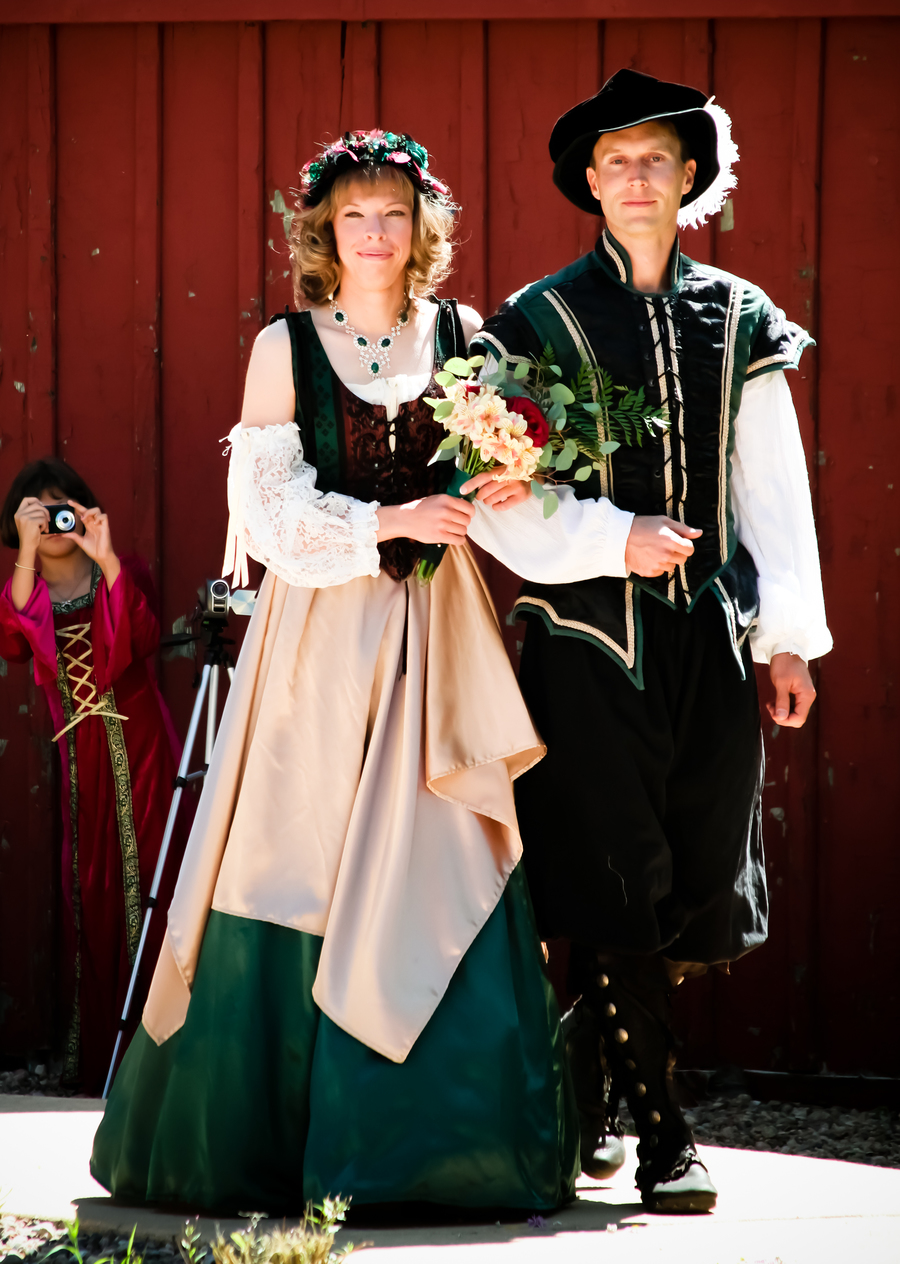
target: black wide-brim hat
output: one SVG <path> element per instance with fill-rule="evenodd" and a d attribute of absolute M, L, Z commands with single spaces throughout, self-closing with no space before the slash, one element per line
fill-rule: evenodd
<path fill-rule="evenodd" d="M 597 94 L 577 105 L 560 117 L 554 127 L 549 144 L 550 155 L 554 162 L 553 181 L 563 194 L 580 209 L 596 215 L 603 215 L 601 203 L 593 196 L 586 175 L 597 139 L 603 134 L 622 130 L 655 120 L 670 120 L 684 140 L 697 166 L 693 187 L 681 198 L 683 207 L 701 196 L 715 180 L 720 171 L 716 123 L 711 113 L 704 108 L 710 98 L 699 90 L 680 84 L 663 81 L 630 69 L 621 69 L 611 76 Z"/>

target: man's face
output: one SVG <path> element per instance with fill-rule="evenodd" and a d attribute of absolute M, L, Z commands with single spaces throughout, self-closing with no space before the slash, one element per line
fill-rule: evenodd
<path fill-rule="evenodd" d="M 593 150 L 592 166 L 587 168 L 587 178 L 594 196 L 601 202 L 608 223 L 614 235 L 619 231 L 642 234 L 675 229 L 677 216 L 683 194 L 693 186 L 697 163 L 692 159 L 682 162 L 680 140 L 671 124 L 652 121 L 629 128 L 600 136 Z"/>

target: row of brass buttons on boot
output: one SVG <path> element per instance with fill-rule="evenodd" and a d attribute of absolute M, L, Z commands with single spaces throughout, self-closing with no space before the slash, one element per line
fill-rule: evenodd
<path fill-rule="evenodd" d="M 618 1028 L 613 1035 L 617 1042 L 624 1045 L 629 1039 L 628 1032 L 623 1028 Z M 662 1121 L 659 1111 L 651 1110 L 648 1117 L 651 1124 L 657 1125 Z M 635 1092 L 638 1097 L 646 1096 L 646 1086 L 639 1080 L 635 1085 Z M 607 974 L 601 973 L 597 978 L 598 987 L 604 988 L 608 986 L 609 980 Z M 612 1018 L 616 1013 L 616 1006 L 610 1002 L 605 1009 L 606 1016 Z M 658 1145 L 658 1138 L 657 1134 L 651 1134 L 648 1143 L 651 1149 Z M 636 1071 L 636 1063 L 631 1059 L 625 1059 L 625 1067 L 632 1071 Z M 648 1166 L 648 1161 L 644 1161 L 643 1166 Z"/>

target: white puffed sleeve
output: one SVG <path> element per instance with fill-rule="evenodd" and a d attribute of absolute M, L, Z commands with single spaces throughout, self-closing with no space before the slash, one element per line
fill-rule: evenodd
<path fill-rule="evenodd" d="M 833 644 L 826 620 L 816 534 L 805 458 L 796 413 L 784 372 L 779 370 L 746 382 L 736 423 L 731 482 L 732 504 L 738 538 L 751 553 L 759 574 L 760 609 L 758 623 L 749 636 L 754 661 L 769 662 L 775 653 L 792 652 L 807 662 L 828 652 Z"/>
<path fill-rule="evenodd" d="M 549 519 L 544 520 L 541 502 L 534 495 L 510 510 L 494 510 L 480 502 L 474 502 L 476 511 L 469 528 L 469 537 L 516 574 L 532 582 L 552 584 L 571 583 L 599 576 L 626 576 L 624 554 L 634 515 L 618 508 L 607 498 L 578 500 L 569 486 L 556 488 L 560 506 Z"/>
<path fill-rule="evenodd" d="M 344 495 L 316 490 L 316 469 L 304 461 L 298 428 L 293 424 L 241 428 L 239 424 L 228 434 L 231 450 L 228 478 L 229 523 L 223 576 L 234 572 L 237 585 L 248 584 L 246 554 L 254 557 L 286 582 L 299 587 L 323 588 L 338 585 L 364 575 L 377 577 L 381 565 L 377 545 L 377 502 L 366 503 Z"/>

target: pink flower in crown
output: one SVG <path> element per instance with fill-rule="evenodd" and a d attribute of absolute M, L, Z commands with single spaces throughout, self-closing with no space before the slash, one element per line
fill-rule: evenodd
<path fill-rule="evenodd" d="M 411 159 L 409 155 L 400 151 L 394 151 L 387 155 L 387 161 L 388 161 L 398 164 L 403 164 L 411 162 Z"/>
<path fill-rule="evenodd" d="M 445 195 L 449 194 L 449 188 L 437 180 L 430 176 L 424 177 L 428 187 L 440 194 Z"/>

